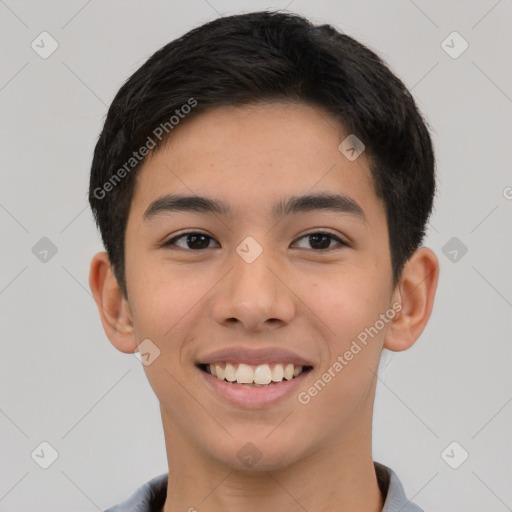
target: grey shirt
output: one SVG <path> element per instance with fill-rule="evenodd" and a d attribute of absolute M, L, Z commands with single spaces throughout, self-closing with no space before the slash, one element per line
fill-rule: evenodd
<path fill-rule="evenodd" d="M 160 512 L 165 502 L 166 496 L 168 477 L 168 472 L 151 479 L 134 492 L 128 499 L 119 504 L 108 509 L 103 512 Z M 407 499 L 402 485 L 396 474 L 389 468 L 379 463 L 374 462 L 378 483 L 385 500 L 384 506 L 381 512 L 423 512 L 423 510 Z"/>

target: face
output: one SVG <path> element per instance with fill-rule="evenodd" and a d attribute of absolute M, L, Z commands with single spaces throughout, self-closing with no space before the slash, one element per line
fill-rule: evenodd
<path fill-rule="evenodd" d="M 259 468 L 276 469 L 308 457 L 320 456 L 338 443 L 353 443 L 369 430 L 378 362 L 396 297 L 393 288 L 385 208 L 374 192 L 365 153 L 351 162 L 337 147 L 349 134 L 322 110 L 305 105 L 270 104 L 239 108 L 223 107 L 191 118 L 177 128 L 168 144 L 146 161 L 139 172 L 127 226 L 125 244 L 128 302 L 138 343 L 146 340 L 152 362 L 143 368 L 161 404 L 164 427 L 171 437 L 192 445 L 207 461 L 243 468 L 252 455 Z M 234 374 L 240 381 L 259 381 L 260 385 L 231 383 Z M 194 195 L 208 200 L 191 202 L 185 198 Z M 181 201 L 171 200 L 170 196 L 186 196 Z"/>

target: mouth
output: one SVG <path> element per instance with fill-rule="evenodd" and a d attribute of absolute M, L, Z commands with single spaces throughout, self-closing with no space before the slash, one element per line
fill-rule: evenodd
<path fill-rule="evenodd" d="M 297 393 L 300 386 L 305 386 L 313 373 L 314 367 L 312 361 L 283 347 L 269 346 L 256 349 L 242 346 L 230 346 L 199 357 L 194 363 L 203 379 L 207 389 L 220 401 L 231 406 L 244 409 L 260 410 L 275 405 L 279 402 L 292 399 Z"/>
<path fill-rule="evenodd" d="M 255 365 L 243 363 L 234 363 L 222 361 L 208 364 L 200 364 L 196 365 L 200 370 L 218 380 L 234 386 L 242 386 L 248 388 L 266 388 L 281 385 L 283 383 L 297 379 L 298 377 L 311 371 L 313 367 L 309 365 L 298 365 L 291 363 L 266 363 Z"/>

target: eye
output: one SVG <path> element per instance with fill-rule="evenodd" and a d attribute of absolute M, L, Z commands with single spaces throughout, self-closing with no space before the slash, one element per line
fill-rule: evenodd
<path fill-rule="evenodd" d="M 208 235 L 200 232 L 187 232 L 172 238 L 162 244 L 162 247 L 169 247 L 173 246 L 187 250 L 202 250 L 210 248 L 210 241 L 214 241 L 214 239 Z M 336 247 L 331 247 L 331 242 L 334 241 L 338 242 L 338 246 L 348 246 L 350 245 L 334 235 L 326 232 L 315 232 L 304 235 L 297 240 L 307 239 L 312 248 L 316 251 L 323 251 L 335 248 Z M 298 247 L 301 248 L 308 248 L 306 247 Z"/>
<path fill-rule="evenodd" d="M 176 246 L 183 249 L 200 250 L 209 248 L 209 243 L 213 238 L 203 233 L 197 232 L 187 232 L 175 237 L 163 243 L 162 247 Z M 177 242 L 185 238 L 184 242 L 179 243 Z"/>
<path fill-rule="evenodd" d="M 347 246 L 349 245 L 338 237 L 332 234 L 324 232 L 313 232 L 315 233 L 310 233 L 299 238 L 298 240 L 307 239 L 309 244 L 311 244 L 312 248 L 317 251 L 331 249 L 334 247 L 329 247 L 332 240 L 337 241 L 339 246 Z"/>

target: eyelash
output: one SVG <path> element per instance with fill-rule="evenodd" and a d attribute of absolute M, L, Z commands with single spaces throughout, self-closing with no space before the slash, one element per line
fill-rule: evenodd
<path fill-rule="evenodd" d="M 170 239 L 162 244 L 162 247 L 172 247 L 175 243 L 177 241 L 188 236 L 195 235 L 200 235 L 214 241 L 214 239 L 208 235 L 204 233 L 194 231 L 190 231 L 179 235 Z M 298 238 L 297 240 L 318 235 L 323 235 L 328 237 L 338 242 L 338 248 L 343 247 L 349 247 L 349 244 L 338 237 L 328 232 L 316 231 L 317 232 L 308 233 Z M 324 252 L 336 249 L 336 247 L 332 247 L 325 249 L 310 249 L 316 252 Z M 188 251 L 198 252 L 206 249 L 197 249 L 183 248 L 178 248 L 183 250 Z M 209 247 L 205 248 L 208 249 Z"/>

